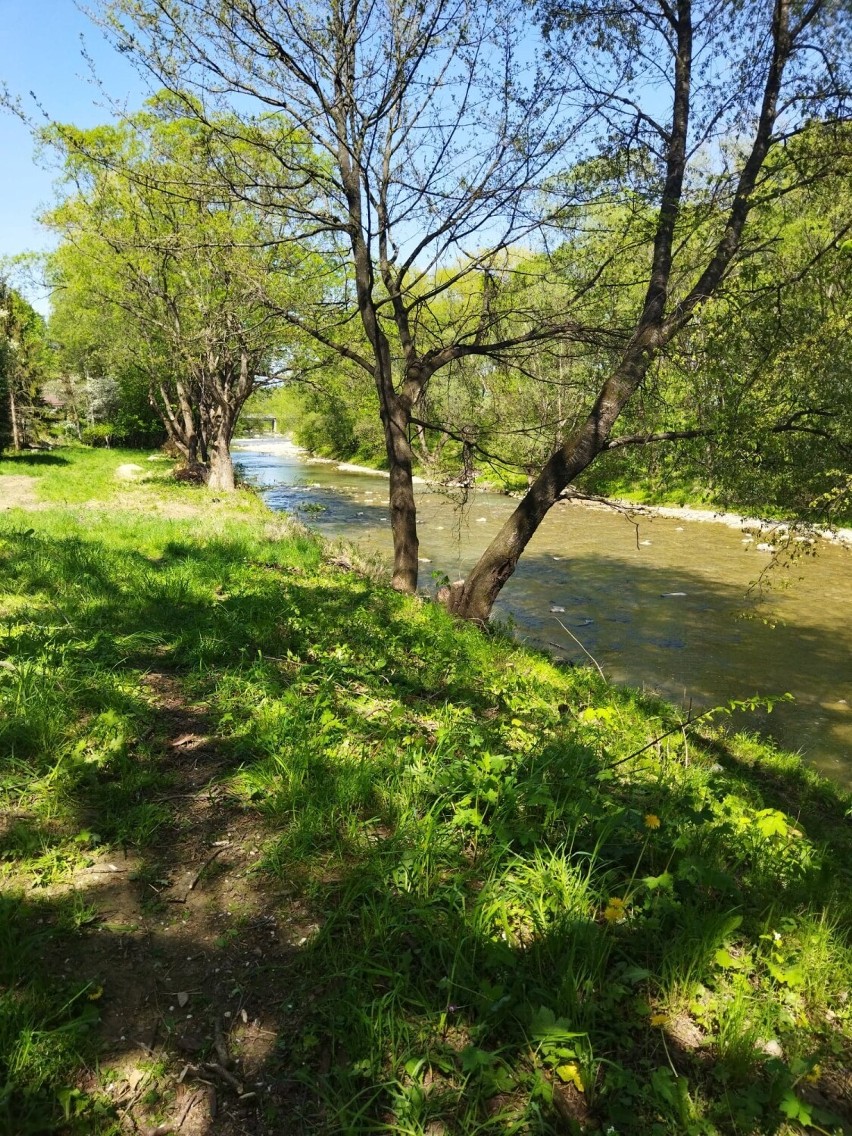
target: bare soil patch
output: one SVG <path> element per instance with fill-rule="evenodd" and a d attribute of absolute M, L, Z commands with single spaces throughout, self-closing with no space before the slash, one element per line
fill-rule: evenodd
<path fill-rule="evenodd" d="M 227 752 L 208 732 L 203 709 L 185 704 L 178 682 L 170 674 L 148 674 L 148 692 L 157 711 L 156 738 L 162 769 L 176 788 L 155 794 L 152 802 L 167 806 L 170 818 L 153 846 L 141 852 L 109 853 L 77 870 L 70 883 L 50 889 L 54 895 L 70 888 L 82 895 L 89 913 L 79 934 L 63 941 L 51 965 L 69 977 L 88 980 L 100 1012 L 100 1069 L 90 1071 L 80 1088 L 106 1094 L 114 1104 L 124 1130 L 149 1136 L 230 1136 L 301 1131 L 305 1104 L 303 1090 L 277 1058 L 279 1041 L 289 1019 L 295 1025 L 299 1009 L 293 965 L 300 945 L 312 929 L 309 913 L 285 896 L 274 894 L 255 871 L 261 847 L 269 833 L 228 794 L 220 780 L 231 765 Z"/>
<path fill-rule="evenodd" d="M 38 500 L 36 494 L 36 488 L 39 478 L 34 476 L 5 474 L 0 476 L 0 512 L 16 508 L 31 510 L 37 510 L 45 508 L 44 503 Z"/>

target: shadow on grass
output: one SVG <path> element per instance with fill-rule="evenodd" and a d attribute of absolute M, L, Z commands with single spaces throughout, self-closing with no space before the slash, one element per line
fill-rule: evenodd
<path fill-rule="evenodd" d="M 61 466 L 70 464 L 68 459 L 59 454 L 37 451 L 25 451 L 27 452 L 16 453 L 4 452 L 0 458 L 4 464 L 8 464 L 13 467 L 18 466 L 34 466 L 38 467 L 49 466 Z"/>
<path fill-rule="evenodd" d="M 27 1081 L 17 1054 L 33 1029 L 18 1017 L 5 1041 L 8 1109 L 56 1107 L 55 1086 L 75 1060 L 142 1061 L 160 1049 L 196 1070 L 179 1085 L 165 1072 L 153 1077 L 151 1110 L 175 1117 L 206 1078 L 218 1086 L 220 1119 L 198 1115 L 199 1132 L 566 1132 L 601 1123 L 628 1132 L 770 1132 L 791 1100 L 830 1118 L 844 1109 L 840 1072 L 851 1051 L 841 1015 L 822 1012 L 849 976 L 848 800 L 801 768 L 759 761 L 742 744 L 715 736 L 657 747 L 636 761 L 614 765 L 672 720 L 664 706 L 605 688 L 592 673 L 553 674 L 538 661 L 345 572 L 319 574 L 290 548 L 233 541 L 168 541 L 158 557 L 32 534 L 0 545 L 6 588 L 27 600 L 3 633 L 18 722 L 0 730 L 18 765 L 4 771 L 24 802 L 46 776 L 63 792 L 69 834 L 94 833 L 129 856 L 112 866 L 128 886 L 116 884 L 93 841 L 94 877 L 75 876 L 75 900 L 20 898 L 5 910 L 10 938 L 8 984 L 18 1002 L 66 1008 L 34 1028 L 46 1045 L 55 1031 L 79 1048 L 59 1052 L 50 1075 Z M 48 824 L 19 817 L 3 837 L 6 856 L 21 859 L 54 849 Z M 144 672 L 171 675 L 204 711 L 194 719 L 178 701 L 155 710 L 138 691 Z M 229 1032 L 243 1091 L 203 1065 L 217 1056 L 217 1030 Z M 44 742 L 66 747 L 61 768 Z"/>

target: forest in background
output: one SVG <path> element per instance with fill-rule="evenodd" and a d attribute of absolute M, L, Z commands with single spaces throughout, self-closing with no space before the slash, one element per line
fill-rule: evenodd
<path fill-rule="evenodd" d="M 826 521 L 848 517 L 850 340 L 849 315 L 852 292 L 852 244 L 846 239 L 825 247 L 848 214 L 849 178 L 839 177 L 830 183 L 774 199 L 762 212 L 759 235 L 764 245 L 728 282 L 724 299 L 657 363 L 638 399 L 630 403 L 622 418 L 624 438 L 661 437 L 654 443 L 616 447 L 577 479 L 579 489 L 606 495 L 643 494 L 647 499 L 706 502 L 722 507 Z M 165 439 L 181 408 L 176 360 L 190 356 L 207 317 L 200 296 L 237 305 L 225 270 L 217 297 L 210 265 L 197 266 L 172 304 L 186 303 L 180 343 L 156 338 L 157 296 L 151 293 L 148 328 L 141 324 L 134 283 L 121 276 L 121 258 L 68 238 L 49 262 L 55 289 L 50 321 L 45 322 L 7 282 L 3 296 L 0 433 L 11 448 L 74 439 L 90 445 L 150 445 Z M 437 481 L 488 483 L 517 490 L 584 410 L 602 366 L 600 350 L 570 351 L 548 343 L 515 367 L 489 359 L 463 360 L 448 368 L 420 408 L 424 423 L 411 429 L 417 472 Z M 253 313 L 263 327 L 242 432 L 249 432 L 255 415 L 273 415 L 298 444 L 319 455 L 386 467 L 387 457 L 370 377 L 339 365 L 320 367 L 308 338 L 270 316 L 264 300 Z M 565 239 L 549 262 L 519 247 L 507 254 L 506 291 L 522 279 L 540 308 L 556 310 L 565 281 L 581 275 L 584 263 L 609 263 L 608 241 L 620 222 L 614 210 L 602 210 L 597 227 L 581 241 Z M 612 306 L 634 304 L 648 259 L 648 241 L 611 269 L 615 281 L 601 296 L 608 306 L 588 321 L 613 318 Z M 207 240 L 222 271 L 221 251 L 234 248 L 235 234 L 202 220 L 190 231 L 182 210 L 169 221 L 189 248 Z M 292 272 L 257 250 L 255 230 L 251 252 L 239 254 L 268 293 L 271 281 L 292 290 Z M 451 287 L 430 309 L 436 337 L 470 298 Z M 160 110 L 139 115 L 188 147 L 193 133 L 187 120 L 168 121 Z M 58 227 L 69 224 L 81 201 L 70 200 L 46 218 Z M 130 224 L 138 200 L 114 201 L 115 225 Z M 178 449 L 191 465 L 203 456 L 192 441 Z M 121 132 L 106 128 L 98 133 L 118 143 Z M 167 191 L 161 197 L 165 215 L 175 204 Z M 238 428 L 239 413 L 227 424 L 229 439 Z M 510 311 L 518 302 L 512 294 L 504 300 Z"/>

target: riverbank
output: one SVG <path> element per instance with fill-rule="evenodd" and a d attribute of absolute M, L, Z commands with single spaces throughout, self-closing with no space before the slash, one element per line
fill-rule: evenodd
<path fill-rule="evenodd" d="M 687 505 L 663 504 L 648 504 L 624 498 L 601 498 L 567 492 L 565 502 L 591 508 L 614 508 L 640 516 L 659 516 L 690 522 L 719 524 L 754 535 L 757 539 L 770 537 L 778 544 L 783 543 L 788 533 L 797 527 L 794 521 L 770 520 L 726 511 Z M 315 456 L 297 446 L 286 436 L 265 438 L 255 438 L 238 441 L 235 447 L 273 454 L 287 454 L 300 458 L 310 464 L 330 465 L 343 472 L 361 473 L 388 478 L 388 472 L 370 466 L 339 461 L 335 459 Z M 827 528 L 808 524 L 798 535 L 801 541 L 817 538 L 852 547 L 852 527 Z M 478 484 L 469 491 L 503 492 L 499 486 L 484 482 Z M 444 488 L 442 483 L 415 476 L 414 483 Z M 522 491 L 514 491 L 506 495 L 518 498 L 523 496 Z M 772 551 L 774 545 L 769 542 L 766 551 Z"/>
<path fill-rule="evenodd" d="M 606 684 L 594 670 L 561 670 L 543 655 L 454 623 L 435 605 L 400 596 L 351 569 L 352 562 L 245 492 L 217 500 L 131 453 L 75 450 L 0 462 L 0 477 L 29 478 L 24 507 L 0 513 L 0 722 L 3 892 L 0 911 L 0 1131 L 43 1131 L 55 1123 L 91 1136 L 158 1128 L 226 1136 L 287 1132 L 492 1133 L 797 1132 L 810 1121 L 829 1133 L 852 1121 L 851 798 L 754 737 L 723 735 L 709 718 L 686 724 L 673 707 Z M 115 475 L 128 462 L 145 469 L 133 484 Z"/>
<path fill-rule="evenodd" d="M 780 540 L 797 528 L 794 521 L 768 520 L 725 511 L 687 506 L 638 504 L 627 499 L 612 498 L 600 501 L 600 507 L 613 507 L 627 510 L 638 515 L 658 516 L 671 518 L 687 522 L 714 523 L 760 536 L 774 536 Z M 852 528 L 829 529 L 817 526 L 804 525 L 798 539 L 805 540 L 817 537 L 829 542 L 852 546 Z"/>

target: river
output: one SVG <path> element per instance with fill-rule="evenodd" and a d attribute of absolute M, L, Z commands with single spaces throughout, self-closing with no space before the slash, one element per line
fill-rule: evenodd
<path fill-rule="evenodd" d="M 500 597 L 494 616 L 512 621 L 518 637 L 568 662 L 587 665 L 590 655 L 611 681 L 631 684 L 695 711 L 736 699 L 792 693 L 796 702 L 734 717 L 737 727 L 757 729 L 788 749 L 796 750 L 828 777 L 852 788 L 852 548 L 819 541 L 818 555 L 803 557 L 792 570 L 783 571 L 758 602 L 746 593 L 771 558 L 740 528 L 663 516 L 627 517 L 613 510 L 566 502 L 552 508 Z M 234 444 L 234 459 L 272 508 L 293 513 L 326 537 L 340 537 L 365 551 L 390 556 L 386 476 L 312 460 L 285 441 L 249 439 Z M 476 490 L 461 510 L 452 492 L 417 486 L 422 587 L 433 591 L 438 577 L 462 578 L 515 505 L 511 498 Z"/>

